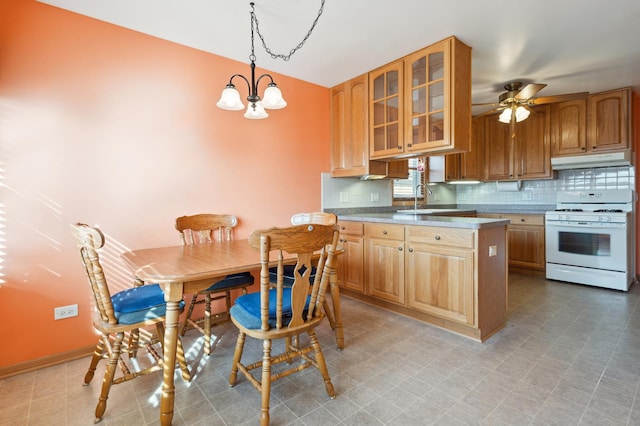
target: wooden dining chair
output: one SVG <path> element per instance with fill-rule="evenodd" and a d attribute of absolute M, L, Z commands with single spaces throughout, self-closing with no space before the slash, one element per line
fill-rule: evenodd
<path fill-rule="evenodd" d="M 229 311 L 231 307 L 231 294 L 233 290 L 241 289 L 243 294 L 247 293 L 246 288 L 254 284 L 254 278 L 249 271 L 228 275 L 222 279 L 215 280 L 208 288 L 195 293 L 192 297 L 180 335 L 184 335 L 189 326 L 197 328 L 204 336 L 204 353 L 208 355 L 211 353 L 211 327 L 229 320 Z M 212 243 L 215 238 L 219 241 L 232 240 L 232 230 L 238 223 L 237 218 L 232 215 L 208 214 L 199 214 L 190 216 L 183 216 L 176 219 L 175 226 L 180 235 L 182 245 L 190 245 L 204 243 Z M 225 310 L 212 315 L 211 305 L 213 301 L 225 299 Z M 200 304 L 205 304 L 204 317 L 196 320 L 192 319 L 194 308 Z"/>
<path fill-rule="evenodd" d="M 154 346 L 162 346 L 164 338 L 164 325 L 166 306 L 162 289 L 156 284 L 133 287 L 111 295 L 99 257 L 98 250 L 104 246 L 105 240 L 103 233 L 99 229 L 80 223 L 71 225 L 94 298 L 95 304 L 95 313 L 93 324 L 100 336 L 83 382 L 87 386 L 92 380 L 99 361 L 104 358 L 108 360 L 102 383 L 101 393 L 95 411 L 95 423 L 101 421 L 104 415 L 111 386 L 163 369 L 161 356 Z M 180 340 L 178 338 L 177 362 L 182 372 L 182 376 L 185 381 L 191 381 L 191 376 L 186 363 L 184 351 Z M 149 359 L 141 359 L 139 353 L 135 362 L 127 362 L 123 355 L 128 354 L 130 358 L 136 358 L 137 351 L 145 348 Z M 143 328 L 155 325 L 157 335 L 153 336 Z M 122 375 L 115 377 L 118 364 L 121 369 Z M 135 333 L 135 339 L 124 339 L 131 333 Z"/>
<path fill-rule="evenodd" d="M 328 396 L 333 399 L 335 393 L 315 330 L 325 317 L 323 303 L 331 275 L 335 273 L 335 251 L 339 236 L 338 226 L 309 224 L 282 228 L 274 228 L 252 232 L 248 243 L 261 253 L 260 292 L 239 296 L 231 310 L 231 319 L 239 331 L 229 381 L 231 386 L 235 386 L 239 370 L 261 394 L 261 410 L 260 425 L 265 426 L 269 424 L 270 391 L 272 382 L 312 366 L 320 371 Z M 263 341 L 263 357 L 250 365 L 242 362 L 243 350 L 246 336 Z M 284 285 L 284 252 L 295 257 L 294 281 L 291 286 Z M 276 261 L 278 274 L 275 289 L 271 284 L 269 276 L 269 263 Z M 284 353 L 272 355 L 272 340 L 284 339 Z M 284 362 L 282 370 L 272 373 L 272 367 Z M 313 266 L 316 270 L 314 281 L 309 280 Z M 297 336 L 308 335 L 308 343 Z M 260 375 L 251 373 L 255 369 L 261 369 Z"/>
<path fill-rule="evenodd" d="M 336 345 L 338 349 L 344 349 L 344 335 L 341 315 L 339 290 L 337 282 L 337 274 L 332 276 L 332 282 L 330 282 L 331 304 L 333 308 L 329 305 L 328 298 L 325 298 L 323 306 L 331 327 L 335 334 L 336 340 Z M 320 212 L 310 212 L 308 213 L 300 213 L 294 214 L 291 218 L 291 225 L 310 224 L 333 225 L 337 224 L 337 217 L 334 213 Z M 285 265 L 284 272 L 284 283 L 290 285 L 293 281 L 293 265 Z M 270 269 L 270 276 L 273 283 L 277 276 L 276 267 Z M 343 253 L 343 249 L 339 247 L 335 250 L 337 256 Z M 312 281 L 315 271 L 314 269 L 310 278 Z"/>

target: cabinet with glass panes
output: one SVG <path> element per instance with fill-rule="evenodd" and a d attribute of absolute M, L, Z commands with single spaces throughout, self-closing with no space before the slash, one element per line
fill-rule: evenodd
<path fill-rule="evenodd" d="M 397 158 L 410 157 L 423 154 L 464 152 L 468 151 L 471 128 L 471 49 L 454 37 L 450 37 L 369 73 L 371 90 L 370 103 L 371 120 L 370 127 L 371 158 Z"/>

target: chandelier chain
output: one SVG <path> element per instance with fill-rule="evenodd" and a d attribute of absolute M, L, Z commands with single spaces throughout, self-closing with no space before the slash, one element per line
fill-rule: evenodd
<path fill-rule="evenodd" d="M 273 53 L 269 47 L 267 46 L 264 38 L 259 29 L 259 22 L 255 13 L 254 3 L 250 3 L 252 8 L 251 13 L 252 26 L 251 39 L 252 51 L 251 56 L 252 60 L 255 60 L 255 56 L 253 47 L 254 41 L 254 35 L 253 30 L 255 22 L 255 29 L 261 41 L 262 45 L 266 52 L 270 55 L 272 59 L 277 59 L 279 58 L 285 61 L 288 61 L 292 55 L 304 45 L 314 29 L 324 9 L 325 0 L 321 0 L 321 4 L 318 13 L 309 30 L 301 42 L 286 55 Z"/>

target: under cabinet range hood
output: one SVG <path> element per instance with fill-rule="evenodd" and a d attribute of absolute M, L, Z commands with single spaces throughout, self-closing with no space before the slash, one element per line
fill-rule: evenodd
<path fill-rule="evenodd" d="M 560 157 L 551 158 L 551 165 L 553 170 L 579 169 L 588 168 L 610 167 L 619 166 L 631 166 L 631 152 L 627 150 L 619 152 L 598 154 L 588 154 L 572 156 Z"/>

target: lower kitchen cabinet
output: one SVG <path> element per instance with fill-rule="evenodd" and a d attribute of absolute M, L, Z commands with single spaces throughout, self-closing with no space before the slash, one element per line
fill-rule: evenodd
<path fill-rule="evenodd" d="M 475 228 L 401 225 L 392 223 L 364 222 L 364 293 L 359 285 L 353 283 L 358 274 L 352 274 L 348 269 L 357 264 L 349 254 L 342 259 L 343 271 L 338 274 L 345 294 L 429 323 L 482 342 L 504 326 L 507 303 L 507 267 L 506 228 L 505 224 Z M 341 239 L 347 239 L 348 235 L 343 228 Z M 361 222 L 350 222 L 362 226 Z"/>
<path fill-rule="evenodd" d="M 524 268 L 530 270 L 545 271 L 546 264 L 545 259 L 545 238 L 544 217 L 541 215 L 501 215 L 502 218 L 509 218 L 511 222 L 507 229 L 509 253 L 509 266 L 512 268 Z"/>
<path fill-rule="evenodd" d="M 346 288 L 360 293 L 364 293 L 364 224 L 360 222 L 340 222 L 340 238 L 339 242 L 343 252 L 338 258 L 337 276 L 339 287 Z"/>
<path fill-rule="evenodd" d="M 474 301 L 473 248 L 450 247 L 445 243 L 440 244 L 442 238 L 435 241 L 435 237 L 441 237 L 440 232 L 434 236 L 434 244 L 427 244 L 407 242 L 406 267 L 406 275 L 408 306 L 423 312 L 445 319 L 465 324 L 474 325 Z M 473 241 L 473 234 L 469 240 Z"/>
<path fill-rule="evenodd" d="M 365 223 L 365 237 L 366 253 L 365 257 L 366 269 L 365 277 L 366 281 L 365 292 L 369 295 L 392 302 L 400 304 L 405 304 L 404 263 L 404 226 L 374 223 Z"/>
<path fill-rule="evenodd" d="M 507 219 L 511 221 L 507 228 L 508 254 L 508 263 L 510 271 L 529 275 L 544 276 L 546 268 L 545 247 L 545 238 L 544 215 L 540 214 L 479 214 L 478 217 L 485 217 Z"/>

